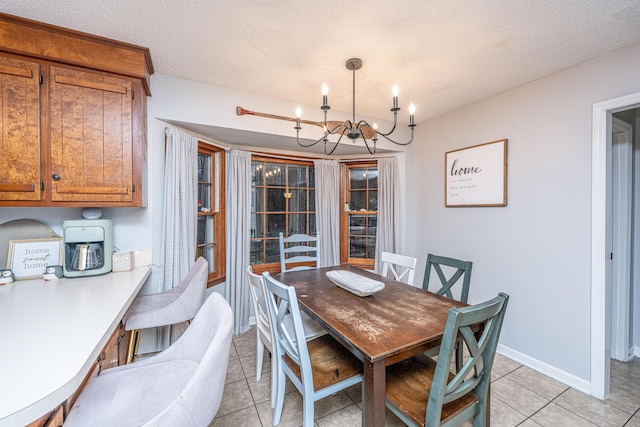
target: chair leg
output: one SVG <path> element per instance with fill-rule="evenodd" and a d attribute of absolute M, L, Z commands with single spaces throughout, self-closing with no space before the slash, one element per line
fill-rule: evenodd
<path fill-rule="evenodd" d="M 277 386 L 278 360 L 272 352 L 271 357 L 271 393 L 270 404 L 271 408 L 275 408 L 276 403 L 277 391 Z"/>
<path fill-rule="evenodd" d="M 314 401 L 312 395 L 304 395 L 303 398 L 303 427 L 314 427 Z"/>
<path fill-rule="evenodd" d="M 285 381 L 286 380 L 285 373 L 280 366 L 276 374 L 277 378 L 277 383 L 276 387 L 277 393 L 275 405 L 273 414 L 272 423 L 273 426 L 277 426 L 280 422 L 281 417 L 283 408 L 284 401 Z"/>
<path fill-rule="evenodd" d="M 264 345 L 260 339 L 258 335 L 256 345 L 257 345 L 256 362 L 256 381 L 260 381 L 261 377 L 263 360 L 264 352 Z"/>
<path fill-rule="evenodd" d="M 137 355 L 140 335 L 140 330 L 132 330 L 130 335 L 126 360 L 126 364 L 132 363 L 136 355 Z"/>

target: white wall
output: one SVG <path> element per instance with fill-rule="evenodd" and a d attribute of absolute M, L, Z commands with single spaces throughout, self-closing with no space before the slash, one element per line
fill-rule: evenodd
<path fill-rule="evenodd" d="M 635 174 L 634 177 L 634 186 L 635 190 L 633 220 L 634 225 L 631 257 L 633 266 L 632 269 L 632 297 L 633 301 L 632 312 L 632 320 L 630 326 L 632 337 L 631 343 L 635 348 L 635 355 L 640 358 L 640 109 L 638 109 L 636 118 L 634 124 L 634 152 L 633 165 Z"/>
<path fill-rule="evenodd" d="M 508 292 L 511 298 L 501 340 L 502 350 L 530 365 L 584 390 L 590 379 L 590 208 L 592 104 L 640 91 L 637 71 L 640 67 L 640 43 L 599 59 L 544 78 L 421 124 L 418 128 L 418 140 L 414 148 L 415 168 L 407 182 L 421 183 L 408 190 L 415 204 L 410 213 L 409 229 L 416 229 L 415 252 L 423 269 L 428 252 L 474 261 L 470 303 L 492 298 L 500 291 Z M 444 155 L 448 151 L 504 138 L 508 138 L 508 206 L 487 208 L 444 208 Z"/>

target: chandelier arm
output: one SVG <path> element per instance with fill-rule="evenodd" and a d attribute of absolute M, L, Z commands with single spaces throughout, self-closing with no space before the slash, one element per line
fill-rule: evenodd
<path fill-rule="evenodd" d="M 371 149 L 368 143 L 361 130 L 360 131 L 361 137 L 370 155 L 375 155 L 376 153 L 376 143 L 377 139 L 375 137 L 373 140 L 373 152 Z"/>
<path fill-rule="evenodd" d="M 337 148 L 346 131 L 346 129 L 344 129 L 337 141 L 336 141 L 334 146 L 329 153 L 327 153 L 326 148 L 326 143 L 332 141 L 329 141 L 326 137 L 325 135 L 324 139 L 323 137 L 325 145 L 324 148 L 325 155 L 332 155 L 333 153 Z"/>
<path fill-rule="evenodd" d="M 407 146 L 413 142 L 414 134 L 414 129 L 415 125 L 409 125 L 411 129 L 411 139 L 407 142 L 403 142 L 405 143 L 395 141 L 387 136 L 389 134 L 377 133 L 382 136 L 389 141 L 397 145 L 403 146 Z"/>

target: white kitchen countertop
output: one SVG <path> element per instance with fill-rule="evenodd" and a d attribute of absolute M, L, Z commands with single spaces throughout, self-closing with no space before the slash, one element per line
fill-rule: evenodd
<path fill-rule="evenodd" d="M 56 281 L 47 282 L 41 279 L 18 281 L 0 287 L 0 426 L 22 426 L 36 420 L 67 399 L 79 387 L 131 303 L 150 274 L 150 267 L 138 267 L 131 271 L 84 278 L 63 278 Z"/>

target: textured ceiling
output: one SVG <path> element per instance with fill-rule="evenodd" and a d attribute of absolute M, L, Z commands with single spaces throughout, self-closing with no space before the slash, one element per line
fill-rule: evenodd
<path fill-rule="evenodd" d="M 356 107 L 357 113 L 389 120 L 391 103 L 391 86 L 396 82 L 400 87 L 401 120 L 406 123 L 406 112 L 410 99 L 417 106 L 416 122 L 422 121 L 601 55 L 640 40 L 640 0 L 411 0 L 399 1 L 379 0 L 323 1 L 279 0 L 0 0 L 0 11 L 143 46 L 150 49 L 156 72 L 314 106 L 321 103 L 320 87 L 324 81 L 330 86 L 329 100 L 333 110 L 351 111 L 351 73 L 343 65 L 349 57 L 362 57 L 365 66 L 356 75 Z"/>

